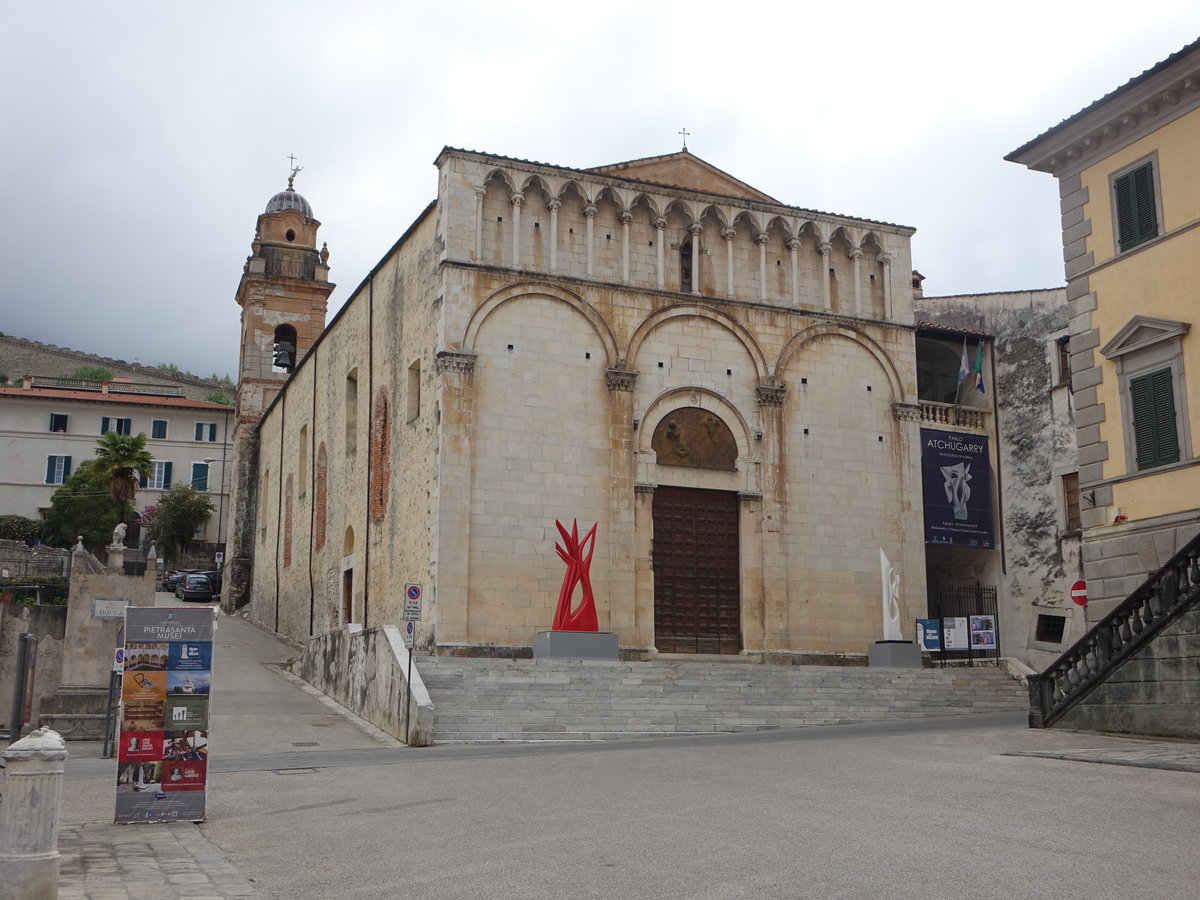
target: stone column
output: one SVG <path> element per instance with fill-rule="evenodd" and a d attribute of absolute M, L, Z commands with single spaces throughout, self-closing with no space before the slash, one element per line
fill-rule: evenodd
<path fill-rule="evenodd" d="M 827 312 L 832 310 L 829 268 L 829 263 L 832 246 L 830 242 L 823 242 L 818 245 L 817 249 L 821 257 L 822 285 L 822 306 Z"/>
<path fill-rule="evenodd" d="M 767 298 L 766 287 L 766 245 L 769 239 L 769 235 L 763 232 L 756 235 L 754 239 L 759 248 L 759 300 L 764 302 Z"/>
<path fill-rule="evenodd" d="M 558 211 L 561 205 L 561 201 L 556 198 L 550 200 L 548 204 L 550 211 L 550 269 L 553 273 L 558 270 L 557 255 L 558 227 Z"/>
<path fill-rule="evenodd" d="M 484 200 L 486 192 L 486 186 L 480 185 L 474 189 L 476 199 L 475 210 L 476 208 L 475 222 L 475 244 L 474 257 L 475 261 L 482 261 L 483 218 Z"/>
<path fill-rule="evenodd" d="M 511 198 L 511 202 L 513 207 L 512 226 L 513 231 L 512 252 L 512 263 L 513 267 L 520 268 L 521 210 L 523 202 L 523 194 L 519 192 L 514 192 Z"/>
<path fill-rule="evenodd" d="M 587 243 L 586 264 L 586 274 L 592 277 L 594 270 L 594 218 L 598 209 L 593 205 L 589 204 L 584 207 L 584 214 L 586 218 L 586 239 Z"/>
<path fill-rule="evenodd" d="M 622 280 L 627 284 L 630 280 L 630 224 L 632 220 L 632 214 L 627 211 L 620 213 L 619 219 L 622 227 Z"/>
<path fill-rule="evenodd" d="M 735 294 L 734 269 L 734 251 L 733 242 L 736 236 L 736 230 L 733 228 L 726 228 L 722 230 L 721 235 L 725 242 L 726 247 L 727 267 L 726 279 L 727 295 L 730 298 L 734 298 Z"/>
<path fill-rule="evenodd" d="M 660 290 L 665 287 L 664 252 L 664 248 L 663 244 L 665 229 L 667 222 L 664 217 L 659 217 L 654 220 L 653 226 L 656 230 L 657 286 Z"/>
<path fill-rule="evenodd" d="M 790 253 L 791 287 L 792 306 L 800 306 L 799 296 L 798 253 L 801 243 L 800 238 L 790 238 L 786 245 Z"/>
<path fill-rule="evenodd" d="M 883 270 L 884 312 L 884 317 L 889 321 L 893 321 L 891 274 L 891 265 L 893 261 L 893 255 L 885 252 L 878 255 L 877 260 L 882 266 Z"/>
<path fill-rule="evenodd" d="M 471 544 L 472 447 L 474 416 L 474 390 L 473 377 L 477 358 L 475 354 L 458 351 L 442 350 L 437 353 L 438 398 L 443 412 L 439 438 L 442 449 L 437 466 L 437 490 L 435 501 L 439 510 L 439 548 L 431 594 L 431 613 L 438 643 L 459 643 L 467 641 L 470 633 L 469 560 Z"/>
<path fill-rule="evenodd" d="M 692 288 L 691 293 L 695 295 L 700 295 L 700 254 L 699 237 L 703 230 L 703 226 L 697 222 L 689 226 L 688 230 L 691 236 L 692 244 Z"/>
<path fill-rule="evenodd" d="M 608 629 L 620 634 L 620 643 L 625 645 L 644 646 L 637 629 L 636 553 L 636 525 L 633 498 L 636 469 L 635 431 L 633 425 L 634 395 L 637 373 L 625 370 L 618 364 L 604 371 L 610 399 L 609 409 L 610 470 L 608 479 L 609 533 L 603 539 L 609 541 L 609 574 Z"/>
<path fill-rule="evenodd" d="M 0 808 L 0 900 L 51 900 L 58 896 L 59 854 L 57 849 L 63 773 L 68 756 L 63 739 L 54 731 L 42 726 L 1 753 L 6 769 L 3 801 Z"/>
<path fill-rule="evenodd" d="M 848 256 L 852 262 L 854 285 L 854 307 L 856 316 L 862 316 L 861 282 L 861 267 L 860 262 L 863 255 L 863 250 L 859 247 L 852 247 L 848 252 Z"/>

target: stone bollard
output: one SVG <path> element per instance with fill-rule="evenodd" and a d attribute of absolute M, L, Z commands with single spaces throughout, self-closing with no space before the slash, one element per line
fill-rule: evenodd
<path fill-rule="evenodd" d="M 0 812 L 0 900 L 52 900 L 57 897 L 59 868 L 58 833 L 64 764 L 68 756 L 62 736 L 43 726 L 0 752 L 6 768 Z"/>

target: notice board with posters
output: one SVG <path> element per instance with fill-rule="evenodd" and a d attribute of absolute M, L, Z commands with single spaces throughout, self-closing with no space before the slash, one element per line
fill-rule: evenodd
<path fill-rule="evenodd" d="M 991 549 L 995 547 L 991 476 L 987 436 L 921 428 L 923 497 L 926 543 Z"/>
<path fill-rule="evenodd" d="M 217 610 L 212 608 L 127 607 L 126 612 L 124 659 L 122 679 L 115 822 L 204 821 L 206 814 L 209 705 L 211 700 L 213 647 Z"/>

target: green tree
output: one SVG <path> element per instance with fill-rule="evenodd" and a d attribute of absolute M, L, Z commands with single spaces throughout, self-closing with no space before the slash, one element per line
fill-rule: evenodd
<path fill-rule="evenodd" d="M 30 519 L 19 515 L 0 515 L 0 539 L 23 541 L 31 545 L 43 537 L 43 524 L 41 520 Z"/>
<path fill-rule="evenodd" d="M 205 396 L 205 400 L 209 402 L 229 406 L 234 405 L 233 401 L 224 390 L 217 389 L 212 391 Z"/>
<path fill-rule="evenodd" d="M 53 495 L 44 522 L 44 541 L 55 546 L 72 547 L 77 536 L 82 536 L 85 547 L 95 552 L 107 545 L 118 520 L 107 485 L 107 478 L 98 471 L 97 460 L 84 460 Z"/>
<path fill-rule="evenodd" d="M 128 521 L 129 506 L 135 498 L 140 478 L 149 478 L 153 471 L 151 453 L 145 449 L 146 436 L 143 432 L 135 436 L 118 434 L 110 431 L 104 434 L 97 442 L 96 459 L 97 470 L 104 479 L 110 495 L 117 506 L 119 521 Z"/>
<path fill-rule="evenodd" d="M 152 539 L 158 542 L 158 548 L 162 556 L 173 561 L 177 550 L 192 539 L 197 529 L 207 521 L 215 509 L 212 499 L 207 493 L 199 491 L 191 485 L 184 483 L 173 487 L 161 497 L 157 505 L 144 511 L 141 521 L 148 529 Z"/>
<path fill-rule="evenodd" d="M 101 381 L 111 381 L 114 376 L 113 371 L 103 366 L 95 365 L 85 365 L 77 368 L 69 377 L 75 379 Z"/>

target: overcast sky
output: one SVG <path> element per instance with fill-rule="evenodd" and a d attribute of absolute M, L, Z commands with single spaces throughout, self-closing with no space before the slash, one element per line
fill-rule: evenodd
<path fill-rule="evenodd" d="M 1002 161 L 1005 154 L 1195 39 L 1200 32 L 1200 4 L 1183 0 L 1156 0 L 1131 7 L 1127 0 L 1013 0 L 999 5 L 956 2 L 624 2 L 322 2 L 13 2 L 0 29 L 0 68 L 6 95 L 0 151 L 1 332 L 130 360 L 173 363 L 201 375 L 237 373 L 239 311 L 233 297 L 259 212 L 286 183 L 289 153 L 304 167 L 295 185 L 309 200 L 331 252 L 332 314 L 434 195 L 436 153 L 447 145 L 583 168 L 679 150 L 683 126 L 692 152 L 787 204 L 914 226 L 913 264 L 927 276 L 926 292 L 939 295 L 1048 287 L 1064 283 L 1054 178 Z"/>

